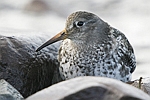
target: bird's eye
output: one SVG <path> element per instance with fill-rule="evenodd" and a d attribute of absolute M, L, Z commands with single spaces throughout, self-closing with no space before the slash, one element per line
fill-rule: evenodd
<path fill-rule="evenodd" d="M 83 26 L 84 24 L 84 22 L 82 21 L 80 21 L 75 24 L 78 26 Z"/>

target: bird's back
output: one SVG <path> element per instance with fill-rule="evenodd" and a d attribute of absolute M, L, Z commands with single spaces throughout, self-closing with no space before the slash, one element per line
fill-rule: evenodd
<path fill-rule="evenodd" d="M 123 33 L 116 29 L 112 28 L 112 32 L 114 37 L 118 43 L 117 51 L 119 56 L 120 56 L 120 58 L 124 63 L 124 65 L 128 66 L 130 69 L 130 73 L 133 73 L 136 67 L 136 61 L 133 48 L 132 47 L 125 35 Z"/>

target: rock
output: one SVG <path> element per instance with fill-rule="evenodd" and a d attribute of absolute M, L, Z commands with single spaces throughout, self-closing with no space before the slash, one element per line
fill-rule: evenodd
<path fill-rule="evenodd" d="M 141 90 L 150 95 L 150 77 L 144 78 L 141 77 L 141 78 L 133 81 L 133 83 L 131 83 L 131 85 L 136 87 L 137 88 L 141 89 Z"/>
<path fill-rule="evenodd" d="M 97 77 L 88 76 L 84 77 L 80 77 L 72 79 L 58 83 L 47 88 L 32 95 L 25 100 L 29 100 L 66 100 L 150 100 L 150 96 L 145 93 L 139 89 L 136 88 L 120 81 L 108 78 L 101 77 Z"/>
<path fill-rule="evenodd" d="M 0 100 L 23 100 L 23 97 L 16 89 L 3 79 L 1 79 L 0 82 Z"/>
<path fill-rule="evenodd" d="M 15 100 L 17 99 L 12 96 L 13 95 L 8 94 L 0 94 L 0 100 Z M 19 100 L 21 100 L 20 98 Z"/>
<path fill-rule="evenodd" d="M 47 4 L 44 0 L 32 0 L 29 2 L 30 3 L 26 5 L 24 10 L 27 11 L 31 11 L 35 13 L 40 14 L 48 11 L 49 10 L 49 6 Z"/>
<path fill-rule="evenodd" d="M 57 56 L 57 49 L 55 45 L 49 46 L 39 52 L 35 52 L 36 48 L 42 44 L 47 39 L 50 37 L 48 34 L 40 32 L 33 32 L 25 31 L 13 30 L 7 29 L 9 30 L 0 29 L 0 34 L 4 34 L 0 36 L 0 79 L 4 79 L 8 82 L 14 87 L 25 97 L 27 97 L 32 94 L 42 89 L 51 85 L 52 84 L 52 80 L 55 69 L 56 68 L 58 67 Z"/>

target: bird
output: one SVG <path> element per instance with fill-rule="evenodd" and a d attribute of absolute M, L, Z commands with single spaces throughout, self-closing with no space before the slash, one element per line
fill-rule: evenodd
<path fill-rule="evenodd" d="M 119 80 L 123 82 L 127 82 L 131 81 L 132 74 L 134 71 L 136 67 L 136 60 L 133 48 L 126 37 L 122 32 L 115 28 L 111 27 L 108 23 L 104 21 L 99 17 L 95 14 L 90 12 L 84 11 L 76 11 L 69 16 L 66 21 L 66 25 L 64 30 L 63 30 L 39 47 L 36 51 L 39 51 L 45 47 L 58 41 L 62 40 L 62 42 L 58 51 L 59 71 L 59 73 L 63 81 L 73 78 L 83 76 L 87 76 L 106 77 L 111 78 Z"/>

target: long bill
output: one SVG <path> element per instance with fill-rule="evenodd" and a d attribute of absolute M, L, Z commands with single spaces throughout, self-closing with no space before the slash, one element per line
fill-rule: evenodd
<path fill-rule="evenodd" d="M 61 30 L 61 32 L 57 34 L 49 40 L 39 47 L 36 51 L 37 52 L 44 48 L 45 47 L 58 41 L 62 40 L 66 38 L 66 34 L 64 29 L 62 32 Z"/>

